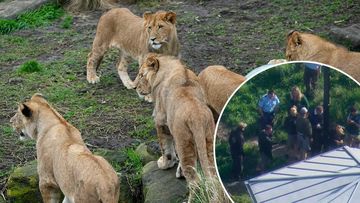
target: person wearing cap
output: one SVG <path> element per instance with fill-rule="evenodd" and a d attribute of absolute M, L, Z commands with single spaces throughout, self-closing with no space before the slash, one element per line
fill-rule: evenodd
<path fill-rule="evenodd" d="M 310 98 L 314 96 L 314 92 L 316 88 L 318 79 L 319 79 L 321 66 L 317 64 L 311 63 L 304 63 L 305 68 L 304 71 L 304 84 L 306 88 L 305 94 Z"/>
<path fill-rule="evenodd" d="M 312 156 L 320 153 L 323 147 L 325 140 L 324 136 L 323 135 L 323 126 L 324 122 L 323 111 L 323 107 L 320 105 L 318 105 L 312 112 L 310 115 L 310 122 L 312 126 L 312 135 L 313 141 L 311 146 L 311 150 Z"/>
<path fill-rule="evenodd" d="M 258 110 L 260 114 L 260 123 L 261 129 L 264 129 L 266 125 L 270 125 L 273 126 L 273 122 L 275 115 L 275 114 L 278 110 L 280 102 L 280 101 L 274 91 L 275 90 L 269 90 L 266 94 L 262 96 L 258 103 Z"/>
<path fill-rule="evenodd" d="M 300 111 L 300 115 L 298 117 L 296 121 L 296 127 L 298 143 L 300 150 L 300 159 L 303 160 L 307 158 L 308 154 L 308 153 L 311 149 L 310 144 L 312 137 L 312 127 L 310 122 L 308 118 L 308 111 L 306 107 L 302 107 Z"/>
<path fill-rule="evenodd" d="M 272 138 L 273 130 L 271 125 L 266 125 L 265 127 L 260 133 L 258 137 L 258 143 L 261 161 L 260 163 L 260 167 L 261 171 L 265 171 L 266 168 L 269 167 L 270 164 L 273 159 L 272 152 L 272 143 L 273 145 Z"/>
<path fill-rule="evenodd" d="M 347 117 L 347 126 L 346 130 L 348 131 L 349 135 L 348 142 L 347 144 L 351 147 L 359 147 L 359 141 L 360 117 L 357 110 L 353 105 L 349 110 L 349 113 Z"/>
<path fill-rule="evenodd" d="M 297 114 L 298 114 L 296 106 L 292 106 L 289 111 L 289 115 L 286 118 L 284 124 L 285 129 L 288 135 L 287 143 L 288 155 L 290 157 L 296 157 L 296 154 L 298 154 L 297 135 L 296 126 Z"/>
<path fill-rule="evenodd" d="M 241 179 L 241 175 L 243 166 L 242 166 L 244 154 L 243 148 L 244 142 L 244 132 L 247 125 L 246 123 L 240 122 L 237 128 L 230 133 L 229 139 L 230 151 L 233 163 L 232 164 L 232 174 L 233 178 L 237 181 Z"/>

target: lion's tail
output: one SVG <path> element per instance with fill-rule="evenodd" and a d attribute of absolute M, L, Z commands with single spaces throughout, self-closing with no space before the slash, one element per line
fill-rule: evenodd
<path fill-rule="evenodd" d="M 203 172 L 206 177 L 210 177 L 214 175 L 215 174 L 215 170 L 213 158 L 213 139 L 215 126 L 213 118 L 211 111 L 208 108 L 207 110 L 203 112 L 207 114 L 205 114 L 200 117 L 204 120 L 200 121 L 196 121 L 192 123 L 196 124 L 194 125 L 189 129 L 191 130 L 193 134 L 196 147 L 200 164 Z M 194 134 L 194 132 L 198 132 L 198 134 Z"/>

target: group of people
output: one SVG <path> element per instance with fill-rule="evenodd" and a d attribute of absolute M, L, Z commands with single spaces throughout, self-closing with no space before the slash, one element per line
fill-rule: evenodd
<path fill-rule="evenodd" d="M 290 159 L 301 160 L 306 159 L 309 155 L 314 156 L 324 151 L 336 148 L 345 145 L 353 147 L 359 147 L 360 141 L 359 133 L 360 129 L 360 115 L 354 105 L 350 108 L 346 123 L 346 137 L 345 134 L 345 127 L 335 123 L 331 124 L 325 134 L 324 132 L 324 110 L 322 105 L 318 105 L 309 111 L 310 107 L 307 97 L 303 94 L 298 86 L 294 86 L 291 90 L 289 98 L 286 102 L 288 113 L 283 124 L 284 129 L 287 133 L 288 137 L 287 142 L 287 155 Z M 273 129 L 275 116 L 280 108 L 280 101 L 274 90 L 268 90 L 267 94 L 263 95 L 258 102 L 258 109 L 260 116 L 259 121 L 260 131 L 258 135 L 258 143 L 260 158 L 259 170 L 265 171 L 271 163 L 273 159 L 272 151 L 273 141 Z M 245 141 L 244 135 L 246 124 L 241 122 L 236 129 L 230 133 L 229 140 L 230 150 L 233 162 L 232 177 L 239 180 L 242 170 L 242 165 L 244 156 L 243 145 Z M 309 68 L 305 68 L 304 77 L 304 81 L 307 93 L 311 99 L 315 90 L 317 78 L 320 70 L 318 66 Z"/>

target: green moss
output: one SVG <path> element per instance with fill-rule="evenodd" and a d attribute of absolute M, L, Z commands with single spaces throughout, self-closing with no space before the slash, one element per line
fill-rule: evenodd
<path fill-rule="evenodd" d="M 7 185 L 7 195 L 10 201 L 18 203 L 33 202 L 38 202 L 41 197 L 38 185 L 37 162 L 33 161 L 22 167 L 17 168 L 10 176 Z"/>
<path fill-rule="evenodd" d="M 35 60 L 31 60 L 29 61 L 28 61 L 21 65 L 17 71 L 19 73 L 28 73 L 39 72 L 43 70 L 43 69 L 42 65 Z"/>

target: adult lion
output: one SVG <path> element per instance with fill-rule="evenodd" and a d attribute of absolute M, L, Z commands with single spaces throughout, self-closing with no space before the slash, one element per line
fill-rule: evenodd
<path fill-rule="evenodd" d="M 96 74 L 96 72 L 106 51 L 111 47 L 118 47 L 121 51 L 121 55 L 117 69 L 121 80 L 128 89 L 134 88 L 133 82 L 129 77 L 127 70 L 128 63 L 131 58 L 138 60 L 140 65 L 143 58 L 147 53 L 152 52 L 175 56 L 178 56 L 179 52 L 179 45 L 175 23 L 176 23 L 176 14 L 172 12 L 159 11 L 155 13 L 151 13 L 147 12 L 143 14 L 143 18 L 139 17 L 135 15 L 125 8 L 117 8 L 111 10 L 103 15 L 99 21 L 95 38 L 93 42 L 92 50 L 89 54 L 87 65 L 87 79 L 89 83 L 94 83 L 99 82 L 99 78 Z"/>
<path fill-rule="evenodd" d="M 119 182 L 116 173 L 109 163 L 102 157 L 93 155 L 85 145 L 78 130 L 64 119 L 57 111 L 53 109 L 43 97 L 39 94 L 35 94 L 29 101 L 19 105 L 18 111 L 10 120 L 15 130 L 20 133 L 22 137 L 26 136 L 36 140 L 37 159 L 38 163 L 37 168 L 39 176 L 39 186 L 44 203 L 56 202 L 60 202 L 61 192 L 65 195 L 64 202 L 71 203 L 77 202 L 98 203 L 117 203 L 119 198 Z"/>
<path fill-rule="evenodd" d="M 246 78 L 243 76 L 235 73 L 229 70 L 223 66 L 215 65 L 213 66 L 209 66 L 202 71 L 198 75 L 200 83 L 202 87 L 205 92 L 206 99 L 208 104 L 211 108 L 214 114 L 215 121 L 217 119 L 223 108 L 228 99 L 235 90 L 241 83 L 245 81 Z"/>
<path fill-rule="evenodd" d="M 136 89 L 139 95 L 145 95 L 151 94 L 155 104 L 154 117 L 158 136 L 162 152 L 162 156 L 158 160 L 158 167 L 162 169 L 172 168 L 177 160 L 174 145 L 180 161 L 177 173 L 177 177 L 181 175 L 181 170 L 186 179 L 189 184 L 196 182 L 196 167 L 197 155 L 206 178 L 215 176 L 215 169 L 213 157 L 213 140 L 215 124 L 212 115 L 211 110 L 207 107 L 204 93 L 195 74 L 184 66 L 176 57 L 152 54 L 149 54 L 142 65 L 135 80 Z M 191 193 L 189 198 L 191 200 Z"/>
<path fill-rule="evenodd" d="M 352 76 L 355 79 L 360 82 L 360 53 L 356 52 L 351 52 L 344 48 L 336 45 L 321 38 L 315 35 L 306 33 L 301 33 L 297 31 L 292 31 L 288 34 L 287 39 L 286 58 L 289 60 L 301 60 L 314 61 L 330 65 L 340 69 Z"/>

